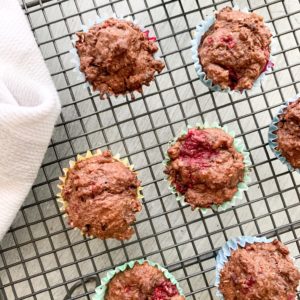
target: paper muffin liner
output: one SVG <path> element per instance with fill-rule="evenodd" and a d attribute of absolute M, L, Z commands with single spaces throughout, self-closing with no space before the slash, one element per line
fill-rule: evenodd
<path fill-rule="evenodd" d="M 100 24 L 110 18 L 122 20 L 130 21 L 140 28 L 140 29 L 150 41 L 156 41 L 156 36 L 149 36 L 149 30 L 145 29 L 137 20 L 129 16 L 125 18 L 121 16 L 117 16 L 115 13 L 110 16 L 104 16 L 102 17 L 98 16 L 93 20 L 88 20 L 87 25 L 81 25 L 81 30 L 84 32 L 88 32 L 90 28 L 97 24 Z M 85 81 L 84 85 L 85 89 L 89 87 L 94 92 L 92 85 L 87 81 L 84 73 L 80 69 L 80 58 L 77 50 L 75 46 L 78 39 L 76 35 L 75 37 L 71 39 L 72 45 L 74 46 L 69 52 L 71 55 L 71 62 L 74 66 L 73 70 L 77 75 L 77 81 Z M 125 92 L 124 94 L 120 94 L 116 95 L 113 93 L 106 93 L 106 95 L 111 96 L 117 96 L 115 97 L 130 95 L 134 100 L 133 92 Z M 156 59 L 162 59 L 157 52 L 152 55 Z"/>
<path fill-rule="evenodd" d="M 61 183 L 56 186 L 58 187 L 60 191 L 56 196 L 57 202 L 59 203 L 61 212 L 64 213 L 63 217 L 68 217 L 68 213 L 67 215 L 66 210 L 68 203 L 64 198 L 63 200 L 62 191 L 64 188 L 65 182 L 67 178 L 68 174 L 69 171 L 75 166 L 77 162 L 88 159 L 92 157 L 98 156 L 102 154 L 102 151 L 99 149 L 94 152 L 93 154 L 92 152 L 88 150 L 85 155 L 82 155 L 78 154 L 76 160 L 76 161 L 71 160 L 70 162 L 69 160 L 69 168 L 63 168 L 64 176 L 59 177 L 60 182 Z M 113 156 L 114 159 L 122 163 L 130 170 L 136 174 L 138 173 L 134 170 L 134 164 L 130 165 L 127 158 L 122 159 L 120 158 L 120 154 L 117 154 Z M 86 234 L 81 228 L 74 227 L 71 223 L 70 225 L 74 230 L 78 230 L 79 229 L 82 235 L 90 238 L 94 238 L 94 236 Z M 143 195 L 141 194 L 142 188 L 140 185 L 137 189 L 137 193 L 136 195 L 137 199 L 142 199 Z"/>
<path fill-rule="evenodd" d="M 270 55 L 268 63 L 263 71 L 253 84 L 252 89 L 239 91 L 230 89 L 230 88 L 223 89 L 218 85 L 213 83 L 211 79 L 207 78 L 206 74 L 203 69 L 199 59 L 198 52 L 198 48 L 201 42 L 203 36 L 216 21 L 215 15 L 212 16 L 209 16 L 204 20 L 201 21 L 199 25 L 197 25 L 194 34 L 194 38 L 191 42 L 192 48 L 191 47 L 192 53 L 192 57 L 194 64 L 195 69 L 199 79 L 205 85 L 211 90 L 213 91 L 226 92 L 231 94 L 236 92 L 241 93 L 252 90 L 254 88 L 260 87 L 262 82 L 266 75 L 272 68 L 274 65 L 274 58 L 271 53 L 274 53 L 274 42 L 271 37 L 270 51 Z M 248 8 L 240 9 L 238 5 L 234 5 L 233 10 L 239 10 L 242 12 L 249 13 Z M 272 28 L 266 23 L 264 23 L 270 30 L 273 36 Z"/>
<path fill-rule="evenodd" d="M 117 273 L 122 272 L 123 272 L 128 269 L 132 269 L 136 263 L 141 265 L 145 262 L 146 262 L 150 265 L 157 268 L 158 269 L 163 272 L 165 278 L 170 280 L 172 284 L 176 285 L 176 287 L 180 295 L 184 296 L 183 291 L 180 287 L 179 284 L 174 276 L 166 269 L 161 266 L 157 263 L 148 260 L 140 259 L 141 260 L 136 260 L 128 262 L 122 265 L 117 267 L 113 270 L 108 271 L 105 277 L 101 279 L 101 283 L 102 283 L 100 286 L 96 287 L 95 292 L 96 293 L 93 297 L 93 300 L 104 300 L 108 284 Z"/>
<path fill-rule="evenodd" d="M 284 104 L 279 107 L 279 109 L 277 113 L 273 119 L 269 127 L 268 138 L 268 142 L 270 147 L 272 151 L 279 160 L 285 165 L 286 165 L 290 172 L 291 171 L 295 171 L 299 173 L 300 173 L 300 169 L 296 169 L 290 164 L 286 158 L 282 156 L 281 151 L 276 147 L 278 147 L 277 140 L 277 136 L 276 132 L 278 128 L 277 123 L 281 120 L 279 119 L 280 115 L 284 114 L 286 108 L 288 107 L 289 103 L 293 102 L 300 98 L 300 93 L 295 96 L 295 97 L 291 98 L 284 102 Z"/>
<path fill-rule="evenodd" d="M 226 125 L 222 127 L 217 123 L 215 122 L 211 124 L 205 122 L 203 123 L 198 123 L 194 126 L 187 125 L 188 130 L 182 130 L 179 136 L 175 137 L 174 139 L 169 142 L 169 147 L 175 144 L 178 139 L 182 136 L 186 135 L 189 129 L 198 129 L 217 128 L 221 129 L 227 133 L 235 139 L 233 143 L 235 150 L 236 150 L 243 155 L 244 159 L 243 161 L 245 166 L 243 181 L 238 184 L 238 190 L 231 199 L 219 205 L 213 204 L 210 208 L 216 211 L 223 211 L 233 206 L 235 206 L 237 201 L 242 199 L 243 195 L 243 191 L 248 191 L 248 185 L 251 181 L 250 172 L 251 161 L 249 152 L 245 151 L 245 147 L 241 139 L 235 138 L 235 132 L 228 129 Z M 188 202 L 185 202 L 185 196 L 181 194 L 177 191 L 175 186 L 173 186 L 167 176 L 165 176 L 165 180 L 169 183 L 169 189 L 172 194 L 176 195 L 176 200 L 181 202 L 182 205 L 189 204 Z M 165 158 L 163 162 L 164 166 L 167 166 L 171 160 L 167 152 L 165 154 Z M 203 213 L 207 212 L 208 208 L 200 208 L 198 207 L 194 209 L 196 210 L 200 209 Z"/>
<path fill-rule="evenodd" d="M 224 246 L 219 250 L 216 260 L 216 267 L 215 286 L 217 287 L 217 291 L 216 294 L 219 298 L 224 299 L 223 295 L 219 289 L 220 279 L 220 273 L 224 266 L 228 261 L 229 257 L 231 256 L 231 252 L 235 251 L 236 250 L 240 247 L 244 248 L 246 244 L 263 243 L 270 243 L 274 240 L 268 239 L 265 237 L 239 236 L 241 237 L 239 237 L 228 240 Z"/>

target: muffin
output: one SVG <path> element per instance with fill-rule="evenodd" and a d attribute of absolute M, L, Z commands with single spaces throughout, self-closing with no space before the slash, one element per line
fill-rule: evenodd
<path fill-rule="evenodd" d="M 61 191 L 59 195 L 64 205 L 65 212 L 68 217 L 70 226 L 80 229 L 83 234 L 87 236 L 103 239 L 114 238 L 120 240 L 130 239 L 134 231 L 132 225 L 136 219 L 136 213 L 141 210 L 140 197 L 140 183 L 135 172 L 124 162 L 115 157 L 108 151 L 92 155 L 89 151 L 86 157 L 78 157 L 77 161 L 70 164 L 71 168 L 65 170 L 66 175 L 61 179 L 63 183 L 60 187 Z"/>
<path fill-rule="evenodd" d="M 300 168 L 300 107 L 300 97 L 296 101 L 288 103 L 287 107 L 284 109 L 283 113 L 279 115 L 279 121 L 277 125 L 278 130 L 274 133 L 277 135 L 277 149 L 281 154 L 290 164 L 293 168 L 298 169 Z"/>
<path fill-rule="evenodd" d="M 186 134 L 182 135 L 173 142 L 167 151 L 167 154 L 169 158 L 166 164 L 165 172 L 170 183 L 176 190 L 179 194 L 184 196 L 186 202 L 190 204 L 192 209 L 199 208 L 208 208 L 214 205 L 218 206 L 232 199 L 238 190 L 239 183 L 243 182 L 247 167 L 244 162 L 244 155 L 236 149 L 234 143 L 234 138 L 221 128 L 200 128 L 198 127 L 189 129 Z"/>
<path fill-rule="evenodd" d="M 124 266 L 118 267 L 110 277 L 112 277 L 101 281 L 106 283 L 104 288 L 103 284 L 98 292 L 96 287 L 96 293 L 95 300 L 174 300 L 185 300 L 185 296 L 181 296 L 182 292 L 175 278 L 165 269 L 149 261 L 140 260 L 142 261 L 137 261 L 128 263 Z"/>
<path fill-rule="evenodd" d="M 94 90 L 99 90 L 101 99 L 106 94 L 118 95 L 123 94 L 130 93 L 134 91 L 142 92 L 142 85 L 149 85 L 154 78 L 155 71 L 159 73 L 164 69 L 164 64 L 161 60 L 155 59 L 154 54 L 158 51 L 158 47 L 154 42 L 155 38 L 149 38 L 148 31 L 143 32 L 139 27 L 132 22 L 121 19 L 110 18 L 98 24 L 94 25 L 86 32 L 77 32 L 78 39 L 75 45 L 78 54 L 80 58 L 80 70 L 85 74 L 86 80 L 90 83 Z"/>
<path fill-rule="evenodd" d="M 225 7 L 216 13 L 216 18 L 213 24 L 202 37 L 198 50 L 199 61 L 207 78 L 211 80 L 213 85 L 218 85 L 223 90 L 227 89 L 241 91 L 252 88 L 254 83 L 258 78 L 267 68 L 270 62 L 270 47 L 272 34 L 264 22 L 262 17 L 254 13 L 243 12 L 239 10 L 232 9 L 231 7 Z"/>
<path fill-rule="evenodd" d="M 244 247 L 239 247 L 231 252 L 232 253 L 220 272 L 220 278 L 219 289 L 225 300 L 257 300 L 261 299 L 268 300 L 294 300 L 296 296 L 296 291 L 299 284 L 300 277 L 300 273 L 289 256 L 289 251 L 287 247 L 283 245 L 280 241 L 276 240 L 270 242 L 256 242 L 251 244 L 247 243 Z"/>

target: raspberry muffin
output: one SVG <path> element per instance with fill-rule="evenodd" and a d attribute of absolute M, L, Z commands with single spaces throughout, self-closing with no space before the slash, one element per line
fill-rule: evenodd
<path fill-rule="evenodd" d="M 233 137 L 220 128 L 208 128 L 204 129 L 198 128 L 192 128 L 184 135 L 178 138 L 169 148 L 167 152 L 169 159 L 166 166 L 165 172 L 171 185 L 175 187 L 176 191 L 185 198 L 185 201 L 191 205 L 192 209 L 199 208 L 208 208 L 214 205 L 220 205 L 225 202 L 231 200 L 237 191 L 239 183 L 243 182 L 246 169 L 243 154 L 237 151 L 234 146 L 234 141 Z"/>
<path fill-rule="evenodd" d="M 279 121 L 277 124 L 278 129 L 275 133 L 277 136 L 277 149 L 281 154 L 290 164 L 293 168 L 298 169 L 300 168 L 300 107 L 300 97 L 296 101 L 288 103 L 288 106 L 286 107 L 281 115 L 279 115 Z"/>
<path fill-rule="evenodd" d="M 77 33 L 78 39 L 75 46 L 80 59 L 80 69 L 85 75 L 86 79 L 92 86 L 94 90 L 99 90 L 101 99 L 106 94 L 118 95 L 129 93 L 135 91 L 142 92 L 142 85 L 149 85 L 154 78 L 155 72 L 160 73 L 164 67 L 164 63 L 153 56 L 158 51 L 158 47 L 155 43 L 155 38 L 150 38 L 147 31 L 143 31 L 131 21 L 120 19 L 109 18 L 101 23 L 93 26 L 86 32 L 81 32 Z"/>
<path fill-rule="evenodd" d="M 185 300 L 185 296 L 181 296 L 176 284 L 174 284 L 168 279 L 160 269 L 151 265 L 147 261 L 141 264 L 136 263 L 131 269 L 127 269 L 123 272 L 117 273 L 110 281 L 107 285 L 107 287 L 104 300 L 121 300 L 119 299 L 128 300 Z"/>
<path fill-rule="evenodd" d="M 296 297 L 296 291 L 299 284 L 300 277 L 300 273 L 289 256 L 289 251 L 287 247 L 283 245 L 279 240 L 272 241 L 274 242 L 246 244 L 245 247 L 240 247 L 236 250 L 231 252 L 228 262 L 226 262 L 220 273 L 220 280 L 219 289 L 226 300 L 257 300 L 261 299 L 268 300 L 294 300 Z"/>
<path fill-rule="evenodd" d="M 140 182 L 137 177 L 136 173 L 132 170 L 132 166 L 127 165 L 116 157 L 113 157 L 109 150 L 93 155 L 89 152 L 86 157 L 80 157 L 76 162 L 71 164 L 71 168 L 65 170 L 66 175 L 62 179 L 63 183 L 60 187 L 62 192 L 59 195 L 64 205 L 65 212 L 68 217 L 70 226 L 80 229 L 83 234 L 87 236 L 103 239 L 114 238 L 120 240 L 130 239 L 134 231 L 132 226 L 136 219 L 136 213 L 140 211 L 142 207 L 139 200 L 140 196 Z"/>
<path fill-rule="evenodd" d="M 230 7 L 225 7 L 216 13 L 216 19 L 214 23 L 202 37 L 198 49 L 199 61 L 207 78 L 211 80 L 213 84 L 220 86 L 222 90 L 228 89 L 240 91 L 252 88 L 254 83 L 258 78 L 267 68 L 270 63 L 270 47 L 272 34 L 268 28 L 264 23 L 263 17 L 253 13 L 248 13 L 233 9 Z"/>

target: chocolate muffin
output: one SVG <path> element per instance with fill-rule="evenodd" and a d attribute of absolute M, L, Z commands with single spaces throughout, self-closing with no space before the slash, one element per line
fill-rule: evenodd
<path fill-rule="evenodd" d="M 223 89 L 240 90 L 251 89 L 255 81 L 263 71 L 265 71 L 268 65 L 270 56 L 271 32 L 265 25 L 262 17 L 254 13 L 246 13 L 238 10 L 234 10 L 230 7 L 225 7 L 217 13 L 215 22 L 209 29 L 202 38 L 198 50 L 199 57 L 202 68 L 208 79 L 211 79 L 214 85 L 218 85 Z"/>
<path fill-rule="evenodd" d="M 136 173 L 131 170 L 129 166 L 114 157 L 108 150 L 101 154 L 82 159 L 78 161 L 68 170 L 62 187 L 61 196 L 63 200 L 66 214 L 68 215 L 70 225 L 80 229 L 84 235 L 95 237 L 102 239 L 113 238 L 120 240 L 129 239 L 132 235 L 134 231 L 131 226 L 136 220 L 135 214 L 141 210 L 141 205 L 138 198 L 140 186 L 140 182 L 137 177 Z"/>
<path fill-rule="evenodd" d="M 283 245 L 280 241 L 275 240 L 271 243 L 262 243 L 246 244 L 245 248 L 240 248 L 232 252 L 229 260 L 222 269 L 220 275 L 221 275 L 219 288 L 223 295 L 225 300 L 294 300 L 296 296 L 296 291 L 300 278 L 300 273 L 294 265 L 289 255 L 289 251 L 287 247 Z"/>
<path fill-rule="evenodd" d="M 154 42 L 155 38 L 148 38 L 148 31 L 143 32 L 134 22 L 118 19 L 110 18 L 105 21 L 90 28 L 88 32 L 77 32 L 78 40 L 75 45 L 80 59 L 80 69 L 85 75 L 88 82 L 93 86 L 94 90 L 100 91 L 101 99 L 106 94 L 120 95 L 129 92 L 137 91 L 142 92 L 142 85 L 149 85 L 154 78 L 155 71 L 159 73 L 163 70 L 164 66 L 163 62 L 154 58 L 154 54 L 158 51 L 158 47 Z"/>
<path fill-rule="evenodd" d="M 143 264 L 136 263 L 132 269 L 128 269 L 123 272 L 117 273 L 107 285 L 107 291 L 105 295 L 105 300 L 121 300 L 119 299 L 128 300 L 185 300 L 184 296 L 181 296 L 176 286 L 170 280 L 166 278 L 161 270 L 148 264 L 148 262 L 144 262 Z"/>
<path fill-rule="evenodd" d="M 171 185 L 175 187 L 180 194 L 185 196 L 185 201 L 191 205 L 192 209 L 199 208 L 206 208 L 210 207 L 214 204 L 219 205 L 231 199 L 237 191 L 239 182 L 243 181 L 245 169 L 245 165 L 243 161 L 243 155 L 234 148 L 234 139 L 222 129 L 216 128 L 201 129 L 195 128 L 188 130 L 187 134 L 180 137 L 177 140 L 167 151 L 170 160 L 166 167 L 165 172 Z"/>
<path fill-rule="evenodd" d="M 282 156 L 286 158 L 293 168 L 300 168 L 300 98 L 294 102 L 290 102 L 284 112 L 279 117 L 279 121 L 277 124 L 278 130 L 276 131 L 277 139 L 277 148 L 281 153 Z"/>

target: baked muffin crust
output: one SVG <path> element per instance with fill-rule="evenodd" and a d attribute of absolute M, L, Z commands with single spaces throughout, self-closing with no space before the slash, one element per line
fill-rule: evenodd
<path fill-rule="evenodd" d="M 230 7 L 225 7 L 216 14 L 216 21 L 206 33 L 203 37 L 198 49 L 199 59 L 207 78 L 212 80 L 214 84 L 218 84 L 223 89 L 229 88 L 233 90 L 238 90 L 251 89 L 255 81 L 266 68 L 269 62 L 270 53 L 271 33 L 264 23 L 262 17 L 254 13 L 245 13 L 238 10 L 234 10 Z"/>
<path fill-rule="evenodd" d="M 169 180 L 179 193 L 185 196 L 185 201 L 189 203 L 193 209 L 197 207 L 205 208 L 210 207 L 214 204 L 219 205 L 231 199 L 237 191 L 237 187 L 239 182 L 243 181 L 245 166 L 243 160 L 243 155 L 236 150 L 233 145 L 233 138 L 221 129 L 215 128 L 209 128 L 207 129 L 190 129 L 187 134 L 179 138 L 176 143 L 168 149 L 168 153 L 170 161 L 165 170 Z"/>
<path fill-rule="evenodd" d="M 225 300 L 294 300 L 296 296 L 296 291 L 300 278 L 300 273 L 294 265 L 292 261 L 289 257 L 289 249 L 276 239 L 271 243 L 263 243 L 247 244 L 244 248 L 240 248 L 232 253 L 228 261 L 222 269 L 221 274 L 219 289 L 223 293 Z"/>
<path fill-rule="evenodd" d="M 121 300 L 119 299 L 128 300 L 185 300 L 184 296 L 180 296 L 176 286 L 172 284 L 170 280 L 165 277 L 162 271 L 150 265 L 146 262 L 140 265 L 136 263 L 132 269 L 128 269 L 115 275 L 108 284 L 108 289 L 105 296 L 105 300 Z"/>
<path fill-rule="evenodd" d="M 149 85 L 154 78 L 155 71 L 160 73 L 164 67 L 164 63 L 160 60 L 155 59 L 154 54 L 159 50 L 153 39 L 148 37 L 147 32 L 142 32 L 139 27 L 130 21 L 110 18 L 100 24 L 96 24 L 86 32 L 81 32 L 77 33 L 78 39 L 76 43 L 76 47 L 80 60 L 80 69 L 85 75 L 88 82 L 93 86 L 94 90 L 98 90 L 102 99 L 105 94 L 119 95 L 135 91 L 142 92 L 142 85 Z"/>
<path fill-rule="evenodd" d="M 284 113 L 279 116 L 278 129 L 276 132 L 277 136 L 277 142 L 278 146 L 277 148 L 281 153 L 283 157 L 285 157 L 294 168 L 300 168 L 300 108 L 300 98 L 294 102 L 289 103 L 287 108 L 285 109 Z"/>
<path fill-rule="evenodd" d="M 115 238 L 120 240 L 129 239 L 134 232 L 131 226 L 135 221 L 135 214 L 141 210 L 141 205 L 138 198 L 138 189 L 141 183 L 137 178 L 136 174 L 121 162 L 115 159 L 108 150 L 99 155 L 76 162 L 75 166 L 69 169 L 62 192 L 62 196 L 66 204 L 66 212 L 69 218 L 70 226 L 80 228 L 84 234 L 102 239 Z"/>

